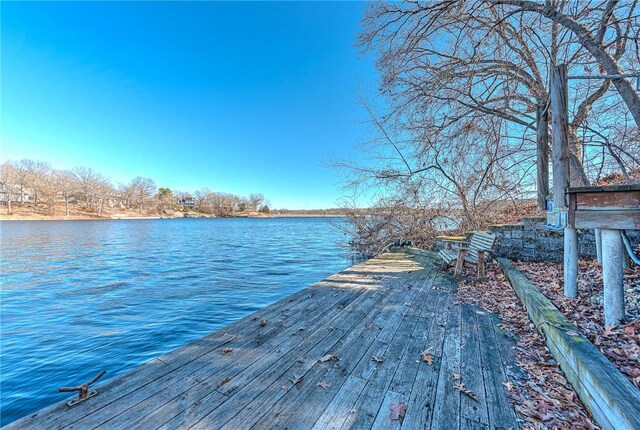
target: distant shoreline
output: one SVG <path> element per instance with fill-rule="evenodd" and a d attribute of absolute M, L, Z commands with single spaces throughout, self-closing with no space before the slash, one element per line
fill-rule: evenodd
<path fill-rule="evenodd" d="M 345 217 L 345 215 L 335 214 L 270 214 L 266 215 L 245 215 L 225 217 L 206 216 L 196 217 L 171 217 L 149 216 L 96 217 L 88 216 L 26 216 L 22 215 L 14 216 L 0 215 L 0 222 L 9 221 L 108 221 L 131 220 L 181 219 L 194 218 L 194 219 L 209 218 L 214 219 L 237 218 L 250 218 L 254 219 L 267 218 L 310 218 L 315 217 L 328 218 Z"/>

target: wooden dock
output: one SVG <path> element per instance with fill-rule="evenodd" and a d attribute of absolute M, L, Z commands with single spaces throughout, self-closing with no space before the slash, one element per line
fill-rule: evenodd
<path fill-rule="evenodd" d="M 516 417 L 503 385 L 515 371 L 510 342 L 496 325 L 496 317 L 471 306 L 454 303 L 455 282 L 440 270 L 434 254 L 405 249 L 387 253 L 343 271 L 190 344 L 147 363 L 98 387 L 98 395 L 72 408 L 61 402 L 10 424 L 10 429 L 156 429 L 370 429 L 419 429 L 518 428 Z M 391 405 L 406 403 L 406 415 L 400 420 L 391 420 Z M 459 381 L 476 396 L 477 401 L 454 387 Z M 421 359 L 421 352 L 431 351 L 432 363 Z"/>

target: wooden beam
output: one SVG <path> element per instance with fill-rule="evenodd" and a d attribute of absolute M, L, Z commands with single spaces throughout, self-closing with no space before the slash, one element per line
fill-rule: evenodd
<path fill-rule="evenodd" d="M 536 134 L 537 156 L 537 199 L 539 209 L 546 210 L 546 199 L 549 192 L 549 147 L 548 114 L 548 110 L 546 106 L 538 105 L 537 110 L 537 125 Z"/>
<path fill-rule="evenodd" d="M 567 205 L 565 194 L 570 185 L 569 166 L 569 151 L 568 141 L 569 133 L 568 120 L 567 65 L 560 65 L 552 68 L 551 73 L 551 89 L 550 87 L 552 117 L 551 115 L 552 131 L 552 139 L 553 149 L 552 153 L 553 167 L 553 196 L 554 208 L 561 208 Z"/>

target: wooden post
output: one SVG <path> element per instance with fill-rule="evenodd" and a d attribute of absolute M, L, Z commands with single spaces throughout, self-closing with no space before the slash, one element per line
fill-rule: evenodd
<path fill-rule="evenodd" d="M 568 139 L 569 135 L 568 120 L 567 69 L 566 65 L 552 67 L 551 74 L 551 86 L 550 90 L 552 115 L 551 119 L 552 127 L 552 140 L 553 148 L 552 152 L 553 170 L 553 198 L 554 208 L 562 208 L 567 206 L 567 203 L 565 194 L 570 185 L 569 168 L 569 154 Z"/>
<path fill-rule="evenodd" d="M 552 127 L 553 149 L 552 153 L 553 165 L 553 196 L 554 208 L 560 209 L 567 207 L 566 192 L 570 185 L 569 164 L 569 151 L 568 98 L 567 65 L 561 65 L 551 68 L 551 86 L 550 91 L 552 115 L 551 119 Z M 564 289 L 566 297 L 575 297 L 577 290 L 578 256 L 578 246 L 577 231 L 573 228 L 567 226 L 564 230 Z"/>
<path fill-rule="evenodd" d="M 625 313 L 624 304 L 624 289 L 623 280 L 622 249 L 623 244 L 620 230 L 612 230 L 605 229 L 601 230 L 602 238 L 603 270 L 605 325 L 617 326 L 624 317 Z"/>
<path fill-rule="evenodd" d="M 454 272 L 454 276 L 460 276 L 462 273 L 462 271 L 464 263 L 464 257 L 466 250 L 462 248 L 461 247 L 458 251 L 456 264 Z"/>
<path fill-rule="evenodd" d="M 537 105 L 537 125 L 536 134 L 537 156 L 537 199 L 539 209 L 546 210 L 546 199 L 549 192 L 549 150 L 548 141 L 549 137 L 548 128 L 548 114 L 546 106 Z"/>
<path fill-rule="evenodd" d="M 484 279 L 486 275 L 485 253 L 484 251 L 477 251 L 477 279 Z"/>

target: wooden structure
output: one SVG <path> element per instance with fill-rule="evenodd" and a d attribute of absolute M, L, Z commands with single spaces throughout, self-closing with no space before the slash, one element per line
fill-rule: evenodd
<path fill-rule="evenodd" d="M 570 188 L 568 108 L 568 81 L 566 65 L 558 65 L 551 69 L 550 101 L 553 144 L 553 204 L 548 216 L 549 220 L 558 219 L 554 226 L 552 220 L 548 225 L 557 230 L 564 229 L 564 295 L 572 299 L 577 293 L 578 263 L 578 228 L 596 229 L 596 242 L 598 259 L 602 261 L 605 304 L 605 324 L 610 325 L 617 325 L 624 317 L 623 265 L 627 262 L 621 234 L 622 229 L 636 229 L 640 227 L 638 211 L 639 194 L 637 185 L 626 186 Z"/>
<path fill-rule="evenodd" d="M 469 241 L 467 242 L 458 238 L 444 238 L 443 240 L 448 245 L 446 249 L 440 251 L 439 254 L 447 265 L 456 260 L 455 275 L 460 277 L 463 267 L 465 261 L 477 265 L 477 278 L 480 279 L 484 277 L 486 272 L 486 254 L 492 251 L 495 245 L 496 235 L 488 232 L 474 232 L 471 236 Z M 450 248 L 452 244 L 457 245 L 455 249 Z"/>
<path fill-rule="evenodd" d="M 497 317 L 469 305 L 454 304 L 455 282 L 438 268 L 437 254 L 404 249 L 384 254 L 341 272 L 177 350 L 153 360 L 130 372 L 97 386 L 98 394 L 71 408 L 63 401 L 8 425 L 8 429 L 60 428 L 93 429 L 260 429 L 403 428 L 407 429 L 480 428 L 518 428 L 516 417 L 503 383 L 514 379 L 516 371 L 511 343 L 498 326 Z M 390 420 L 391 405 L 406 403 L 406 414 L 402 420 Z M 477 396 L 476 401 L 454 388 L 458 381 Z"/>
<path fill-rule="evenodd" d="M 623 244 L 621 230 L 640 229 L 640 184 L 625 185 L 571 188 L 567 190 L 568 203 L 567 222 L 568 226 L 573 229 L 596 229 L 600 238 L 601 257 L 603 268 L 605 322 L 608 325 L 617 325 L 624 317 L 624 302 L 623 269 L 628 260 L 627 251 Z"/>
<path fill-rule="evenodd" d="M 626 230 L 640 229 L 640 184 L 571 188 L 567 189 L 568 201 L 568 226 L 579 229 L 593 229 Z"/>

